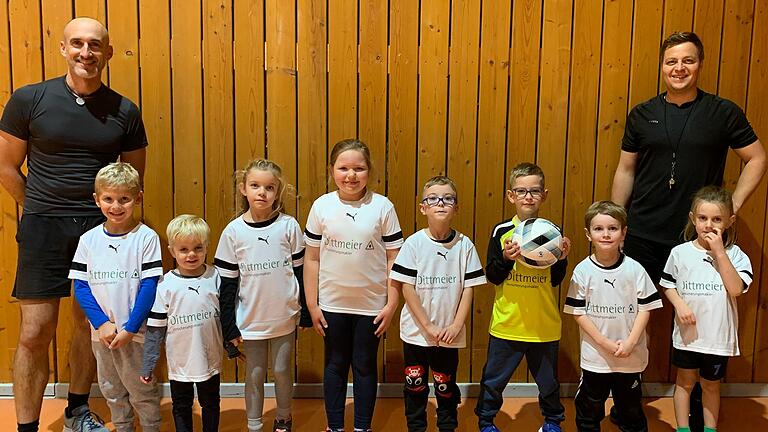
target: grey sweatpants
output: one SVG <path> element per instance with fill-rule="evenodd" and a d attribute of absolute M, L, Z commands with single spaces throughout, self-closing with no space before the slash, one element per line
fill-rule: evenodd
<path fill-rule="evenodd" d="M 264 387 L 268 363 L 268 353 L 271 354 L 272 371 L 274 375 L 275 393 L 277 405 L 276 418 L 287 419 L 291 417 L 291 407 L 293 392 L 293 379 L 294 357 L 295 331 L 289 334 L 271 339 L 259 340 L 245 340 L 242 346 L 246 357 L 246 371 L 245 394 L 249 432 L 258 432 L 263 430 L 262 417 L 263 413 Z"/>
<path fill-rule="evenodd" d="M 143 432 L 159 432 L 161 423 L 160 406 L 160 393 L 156 382 L 150 385 L 143 384 L 139 379 L 139 372 L 142 366 L 143 344 L 132 341 L 126 345 L 116 350 L 110 350 L 100 342 L 92 342 L 92 350 L 96 359 L 97 367 L 98 384 L 111 412 L 111 420 L 115 427 L 117 432 L 134 432 L 134 409 L 138 416 Z"/>

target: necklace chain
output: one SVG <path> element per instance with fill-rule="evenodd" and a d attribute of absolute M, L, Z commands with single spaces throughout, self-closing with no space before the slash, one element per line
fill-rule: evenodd
<path fill-rule="evenodd" d="M 76 104 L 80 106 L 86 105 L 85 104 L 85 98 L 73 90 L 68 84 L 65 78 L 64 82 L 65 86 L 68 91 L 75 99 Z"/>
<path fill-rule="evenodd" d="M 687 113 L 680 133 L 672 151 L 672 158 L 670 172 L 670 177 L 668 183 L 670 191 L 676 182 L 675 178 L 676 158 L 679 148 L 680 143 L 685 133 L 688 121 L 690 119 L 691 115 L 696 107 L 696 103 L 698 100 L 698 93 Z M 666 95 L 663 95 L 664 111 L 664 120 L 665 134 L 669 145 L 672 147 L 672 142 L 669 133 L 669 120 L 667 114 L 667 104 L 670 103 L 667 99 Z"/>

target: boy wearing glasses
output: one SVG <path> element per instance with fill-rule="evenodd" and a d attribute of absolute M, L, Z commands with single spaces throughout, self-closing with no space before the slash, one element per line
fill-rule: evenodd
<path fill-rule="evenodd" d="M 426 407 L 429 393 L 428 377 L 431 367 L 437 403 L 437 425 L 439 431 L 454 431 L 458 426 L 457 411 L 460 395 L 455 376 L 458 364 L 458 349 L 466 347 L 465 320 L 470 312 L 474 286 L 486 283 L 482 266 L 472 240 L 451 228 L 450 222 L 458 210 L 457 190 L 453 181 L 443 176 L 437 176 L 427 181 L 423 189 L 420 211 L 427 217 L 428 227 L 410 236 L 404 243 L 393 265 L 390 276 L 395 286 L 401 288 L 406 304 L 401 313 L 400 334 L 403 344 L 405 371 L 404 404 L 409 432 L 427 431 Z"/>
<path fill-rule="evenodd" d="M 540 410 L 545 421 L 539 432 L 561 432 L 560 424 L 564 419 L 564 408 L 560 401 L 557 373 L 557 363 L 561 326 L 558 298 L 553 291 L 562 281 L 566 272 L 567 262 L 566 257 L 570 249 L 570 239 L 563 237 L 561 259 L 548 269 L 537 269 L 515 264 L 520 254 L 519 246 L 510 239 L 517 225 L 530 218 L 536 218 L 540 207 L 547 197 L 544 174 L 539 166 L 529 163 L 521 163 L 513 168 L 510 175 L 510 188 L 507 192 L 507 199 L 516 207 L 516 215 L 510 220 L 496 224 L 488 246 L 486 270 L 488 281 L 496 285 L 493 311 L 490 323 L 487 359 L 482 375 L 480 393 L 475 411 L 481 432 L 499 432 L 493 421 L 503 403 L 503 391 L 523 357 L 527 359 L 528 368 L 538 386 Z"/>

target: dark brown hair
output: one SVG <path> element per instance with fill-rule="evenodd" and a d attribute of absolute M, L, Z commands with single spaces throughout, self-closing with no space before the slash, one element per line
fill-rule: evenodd
<path fill-rule="evenodd" d="M 704 60 L 704 50 L 703 45 L 699 37 L 694 32 L 672 32 L 662 43 L 660 51 L 660 58 L 663 63 L 665 51 L 670 48 L 688 42 L 693 43 L 697 49 L 698 55 L 698 59 L 700 62 Z"/>

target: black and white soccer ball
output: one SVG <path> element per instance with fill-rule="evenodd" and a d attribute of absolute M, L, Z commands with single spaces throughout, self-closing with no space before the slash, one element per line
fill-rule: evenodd
<path fill-rule="evenodd" d="M 562 234 L 558 226 L 546 219 L 542 218 L 531 218 L 522 222 L 516 227 L 511 239 L 518 244 L 521 254 L 517 261 L 529 267 L 540 269 L 548 268 L 557 262 L 561 255 Z"/>

